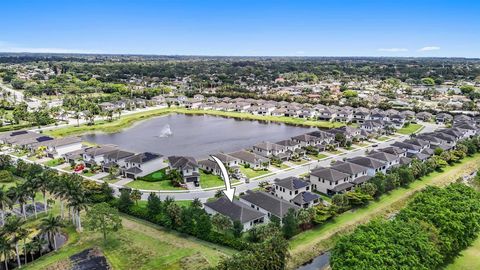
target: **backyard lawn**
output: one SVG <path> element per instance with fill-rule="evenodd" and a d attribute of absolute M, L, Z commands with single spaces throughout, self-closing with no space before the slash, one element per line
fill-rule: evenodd
<path fill-rule="evenodd" d="M 101 234 L 86 232 L 79 234 L 70 228 L 68 244 L 58 251 L 45 256 L 30 264 L 24 269 L 63 269 L 62 266 L 69 265 L 69 257 L 88 248 L 99 247 L 113 269 L 203 269 L 214 266 L 225 256 L 233 254 L 232 250 L 171 231 L 166 230 L 156 225 L 129 217 L 123 216 L 122 220 L 123 228 L 109 236 L 108 242 L 104 243 Z"/>
<path fill-rule="evenodd" d="M 242 166 L 240 166 L 240 171 L 248 178 L 252 178 L 264 175 L 270 173 L 270 171 L 266 170 L 254 170 L 250 168 L 246 168 Z"/>
<path fill-rule="evenodd" d="M 473 243 L 472 245 L 460 253 L 460 255 L 449 265 L 444 269 L 449 270 L 475 270 L 480 269 L 480 237 L 478 237 Z"/>
<path fill-rule="evenodd" d="M 419 131 L 423 128 L 423 126 L 419 124 L 409 124 L 408 126 L 404 127 L 400 128 L 402 129 L 397 130 L 397 133 L 405 135 L 409 135 L 415 133 Z"/>

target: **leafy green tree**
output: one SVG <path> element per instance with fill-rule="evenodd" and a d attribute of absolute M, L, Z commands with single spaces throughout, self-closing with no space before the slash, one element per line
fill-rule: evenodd
<path fill-rule="evenodd" d="M 161 213 L 162 209 L 162 203 L 159 197 L 154 193 L 150 193 L 150 194 L 147 200 L 147 209 L 150 217 L 153 217 Z"/>
<path fill-rule="evenodd" d="M 231 220 L 227 217 L 223 215 L 219 214 L 216 214 L 212 216 L 211 221 L 212 224 L 215 229 L 220 232 L 224 232 L 233 228 L 233 225 Z"/>
<path fill-rule="evenodd" d="M 286 239 L 289 239 L 295 235 L 298 231 L 298 225 L 297 214 L 295 210 L 291 208 L 290 208 L 285 216 L 282 221 L 283 225 L 282 230 L 284 235 Z"/>
<path fill-rule="evenodd" d="M 120 195 L 118 201 L 118 207 L 120 211 L 124 212 L 128 212 L 130 208 L 133 204 L 133 202 L 131 198 L 131 189 L 123 188 L 124 189 L 120 189 Z"/>
<path fill-rule="evenodd" d="M 138 202 L 141 198 L 142 193 L 139 190 L 135 189 L 133 190 L 132 190 L 130 194 L 131 200 L 135 202 L 136 205 L 138 205 Z"/>
<path fill-rule="evenodd" d="M 243 228 L 243 224 L 239 221 L 235 220 L 233 223 L 233 234 L 236 238 L 240 238 L 242 236 L 244 227 Z"/>
<path fill-rule="evenodd" d="M 111 207 L 106 203 L 100 203 L 95 205 L 87 212 L 85 228 L 90 231 L 98 231 L 102 233 L 105 242 L 107 241 L 107 232 L 115 232 L 122 228 L 122 222 L 117 209 Z"/>

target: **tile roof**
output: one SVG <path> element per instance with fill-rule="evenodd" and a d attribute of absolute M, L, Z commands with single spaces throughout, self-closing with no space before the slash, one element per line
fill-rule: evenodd
<path fill-rule="evenodd" d="M 289 190 L 294 190 L 302 188 L 309 186 L 310 185 L 306 182 L 301 180 L 296 177 L 286 177 L 288 178 L 278 179 L 278 178 L 274 180 L 274 183 L 279 186 L 283 187 Z"/>
<path fill-rule="evenodd" d="M 260 212 L 237 200 L 234 200 L 232 203 L 228 198 L 222 197 L 217 200 L 212 202 L 208 202 L 203 205 L 212 209 L 222 215 L 226 216 L 235 221 L 239 221 L 242 223 L 244 223 L 261 218 L 265 216 L 265 214 Z"/>
<path fill-rule="evenodd" d="M 270 194 L 260 191 L 247 191 L 247 193 L 239 198 L 246 201 L 259 207 L 262 208 L 276 216 L 282 219 L 286 215 L 289 209 L 297 210 L 301 208 L 293 204 L 278 198 Z"/>

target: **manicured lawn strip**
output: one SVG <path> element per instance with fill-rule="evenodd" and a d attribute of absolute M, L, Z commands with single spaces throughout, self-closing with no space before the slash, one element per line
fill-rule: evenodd
<path fill-rule="evenodd" d="M 66 162 L 64 161 L 66 160 L 59 158 L 57 159 L 53 159 L 43 163 L 45 165 L 51 167 L 55 167 L 60 165 Z"/>
<path fill-rule="evenodd" d="M 418 191 L 429 185 L 441 186 L 454 181 L 459 177 L 475 170 L 480 166 L 480 154 L 476 154 L 475 156 L 466 158 L 454 166 L 445 168 L 443 172 L 434 172 L 420 180 L 414 182 L 407 188 L 400 188 L 382 196 L 379 200 L 372 202 L 365 207 L 346 212 L 338 216 L 331 221 L 295 236 L 290 242 L 290 246 L 291 258 L 289 262 L 290 268 L 301 265 L 326 250 L 332 247 L 335 243 L 335 237 L 350 232 L 357 226 L 367 222 L 374 217 L 383 216 L 396 211 L 404 206 L 407 201 Z"/>
<path fill-rule="evenodd" d="M 137 179 L 127 184 L 126 186 L 137 189 L 152 190 L 184 190 L 184 188 L 178 187 L 174 187 L 171 182 L 170 180 L 165 180 L 156 182 L 152 182 L 144 181 Z"/>
<path fill-rule="evenodd" d="M 69 257 L 88 248 L 99 247 L 103 252 L 113 269 L 165 269 L 182 269 L 182 261 L 188 262 L 190 269 L 200 268 L 204 266 L 215 266 L 220 260 L 222 256 L 234 254 L 232 250 L 171 231 L 166 230 L 156 225 L 133 218 L 122 214 L 123 228 L 117 232 L 110 235 L 108 242 L 104 243 L 100 234 L 87 232 L 79 234 L 69 228 L 69 243 L 58 251 L 42 257 L 24 269 L 45 269 L 51 266 L 58 265 L 59 262 L 68 261 Z"/>
<path fill-rule="evenodd" d="M 475 270 L 480 269 L 480 236 L 471 244 L 473 245 L 461 252 L 459 256 L 450 264 L 444 270 Z"/>
<path fill-rule="evenodd" d="M 387 136 L 383 136 L 378 138 L 375 140 L 382 141 L 386 141 L 390 139 L 391 138 Z"/>
<path fill-rule="evenodd" d="M 296 165 L 301 165 L 307 163 L 308 161 L 302 159 L 298 161 L 290 161 L 288 162 L 292 163 Z"/>
<path fill-rule="evenodd" d="M 217 175 L 212 174 L 208 174 L 201 170 L 200 173 L 200 184 L 202 188 L 207 188 L 216 187 L 224 185 L 224 183 L 221 177 Z"/>
<path fill-rule="evenodd" d="M 252 178 L 264 175 L 270 173 L 270 171 L 266 170 L 254 170 L 250 168 L 245 168 L 242 166 L 240 166 L 240 171 L 248 178 Z"/>
<path fill-rule="evenodd" d="M 282 163 L 280 166 L 275 165 L 277 164 L 273 165 L 272 166 L 278 169 L 286 169 L 290 167 L 288 166 L 287 165 Z"/>
<path fill-rule="evenodd" d="M 332 151 L 328 151 L 329 154 L 338 155 L 344 153 L 342 151 L 338 150 L 334 150 Z"/>
<path fill-rule="evenodd" d="M 414 123 L 410 124 L 406 127 L 400 128 L 402 129 L 397 130 L 397 133 L 401 134 L 406 135 L 412 134 L 421 130 L 424 126 L 423 126 L 419 124 L 412 124 Z"/>
<path fill-rule="evenodd" d="M 193 115 L 211 115 L 248 120 L 269 121 L 295 125 L 326 128 L 334 128 L 344 126 L 344 123 L 309 120 L 289 117 L 269 116 L 254 115 L 247 113 L 231 112 L 227 112 L 212 110 L 192 110 L 181 108 L 166 108 L 162 109 L 159 109 L 125 115 L 119 119 L 111 122 L 101 120 L 92 125 L 83 124 L 78 127 L 72 126 L 45 131 L 44 134 L 56 137 L 62 137 L 99 131 L 109 133 L 117 132 L 124 128 L 128 127 L 138 121 L 147 119 L 153 117 L 164 115 L 171 113 L 177 113 Z"/>

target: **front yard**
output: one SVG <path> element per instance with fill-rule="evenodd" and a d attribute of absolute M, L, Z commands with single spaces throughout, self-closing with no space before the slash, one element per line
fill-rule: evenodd
<path fill-rule="evenodd" d="M 251 178 L 257 177 L 270 173 L 270 171 L 266 170 L 254 170 L 250 168 L 246 168 L 242 166 L 240 166 L 240 170 L 246 177 L 250 179 Z"/>
<path fill-rule="evenodd" d="M 206 173 L 202 170 L 200 170 L 200 184 L 202 188 L 207 188 L 216 187 L 224 185 L 224 182 L 222 178 L 218 175 L 210 174 Z"/>
<path fill-rule="evenodd" d="M 410 124 L 408 125 L 403 127 L 396 132 L 403 135 L 409 135 L 415 133 L 419 131 L 423 128 L 423 126 L 419 124 Z"/>
<path fill-rule="evenodd" d="M 46 166 L 51 167 L 55 167 L 65 163 L 65 160 L 62 158 L 58 158 L 56 159 L 52 159 L 43 163 Z"/>
<path fill-rule="evenodd" d="M 145 181 L 138 179 L 133 181 L 132 181 L 125 186 L 127 186 L 135 189 L 154 190 L 184 190 L 184 188 L 180 187 L 174 187 L 171 180 L 165 180 L 154 182 Z"/>

